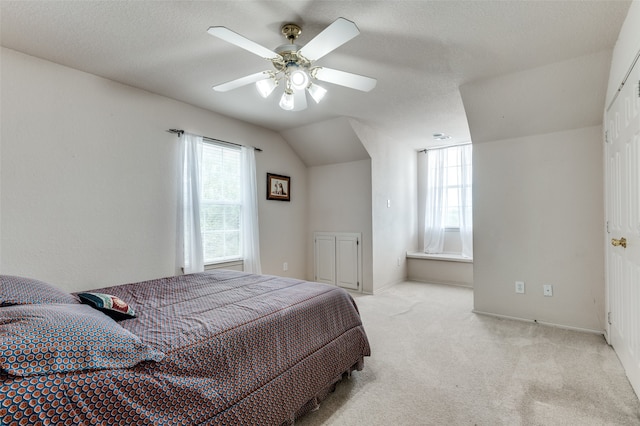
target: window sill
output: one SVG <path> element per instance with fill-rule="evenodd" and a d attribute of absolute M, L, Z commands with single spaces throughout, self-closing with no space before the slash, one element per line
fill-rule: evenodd
<path fill-rule="evenodd" d="M 243 259 L 237 259 L 233 260 L 229 260 L 220 262 L 205 264 L 204 268 L 205 270 L 220 269 L 227 269 L 240 266 L 242 269 L 243 265 Z"/>
<path fill-rule="evenodd" d="M 435 260 L 456 262 L 465 263 L 473 263 L 473 259 L 465 257 L 458 253 L 439 253 L 435 254 L 418 252 L 407 252 L 406 257 L 412 259 L 416 259 Z"/>

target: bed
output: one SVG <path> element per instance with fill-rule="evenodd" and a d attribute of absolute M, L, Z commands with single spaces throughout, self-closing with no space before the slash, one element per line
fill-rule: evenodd
<path fill-rule="evenodd" d="M 286 425 L 318 406 L 341 378 L 363 368 L 363 359 L 370 354 L 369 344 L 355 302 L 347 292 L 337 287 L 294 279 L 221 270 L 89 290 L 94 294 L 107 295 L 125 306 L 118 306 L 120 318 L 107 306 L 90 305 L 80 293 L 69 294 L 41 281 L 1 275 L 0 307 L 0 424 L 139 425 Z"/>

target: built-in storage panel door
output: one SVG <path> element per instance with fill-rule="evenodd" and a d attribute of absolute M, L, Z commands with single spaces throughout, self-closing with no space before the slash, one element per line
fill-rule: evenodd
<path fill-rule="evenodd" d="M 361 240 L 361 233 L 322 232 L 314 232 L 315 270 L 315 280 L 319 282 L 336 285 L 348 289 L 361 291 L 362 287 L 361 283 L 362 269 L 361 264 L 362 260 L 360 240 Z"/>
<path fill-rule="evenodd" d="M 315 281 L 335 285 L 336 281 L 335 258 L 336 254 L 335 247 L 335 243 L 336 239 L 334 235 L 316 233 L 315 238 Z"/>
<path fill-rule="evenodd" d="M 359 263 L 359 239 L 358 235 L 336 235 L 336 281 L 338 286 L 355 290 L 359 290 L 359 273 L 358 269 Z"/>

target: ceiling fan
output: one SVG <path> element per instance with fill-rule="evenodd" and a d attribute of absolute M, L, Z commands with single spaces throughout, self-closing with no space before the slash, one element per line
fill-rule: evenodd
<path fill-rule="evenodd" d="M 315 65 L 316 61 L 358 35 L 359 31 L 355 23 L 344 18 L 338 18 L 303 47 L 296 45 L 295 41 L 301 33 L 301 27 L 292 23 L 283 25 L 280 30 L 289 43 L 276 47 L 273 51 L 225 27 L 219 26 L 210 27 L 207 32 L 212 35 L 246 50 L 270 61 L 274 69 L 259 72 L 224 83 L 212 87 L 215 91 L 224 92 L 254 83 L 262 97 L 267 98 L 282 81 L 284 86 L 284 92 L 279 103 L 280 107 L 285 110 L 299 111 L 307 107 L 306 91 L 317 104 L 322 100 L 327 90 L 314 82 L 318 80 L 366 92 L 372 90 L 376 85 L 376 79 L 343 71 Z"/>

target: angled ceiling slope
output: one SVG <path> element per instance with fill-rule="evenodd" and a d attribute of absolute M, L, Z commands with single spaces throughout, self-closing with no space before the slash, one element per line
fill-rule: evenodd
<path fill-rule="evenodd" d="M 282 136 L 308 167 L 348 162 L 369 159 L 370 157 L 347 118 L 338 118 L 295 128 L 279 132 Z"/>

